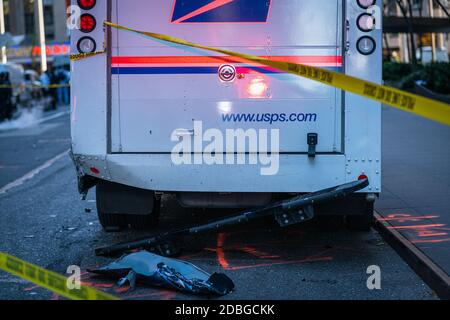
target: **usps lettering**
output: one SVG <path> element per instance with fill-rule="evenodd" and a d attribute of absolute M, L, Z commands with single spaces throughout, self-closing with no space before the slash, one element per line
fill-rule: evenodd
<path fill-rule="evenodd" d="M 271 0 L 175 0 L 172 15 L 171 22 L 179 24 L 188 23 L 266 23 L 268 18 L 271 2 Z"/>

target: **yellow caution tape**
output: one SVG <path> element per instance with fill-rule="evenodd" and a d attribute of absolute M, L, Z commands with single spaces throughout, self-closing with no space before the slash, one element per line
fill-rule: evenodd
<path fill-rule="evenodd" d="M 17 276 L 25 280 L 29 281 L 60 295 L 75 300 L 118 300 L 114 296 L 97 290 L 85 285 L 81 285 L 79 289 L 69 289 L 67 285 L 67 278 L 59 274 L 42 268 L 2 252 L 0 252 L 0 269 Z"/>
<path fill-rule="evenodd" d="M 128 31 L 165 41 L 195 48 L 207 50 L 231 56 L 237 57 L 268 66 L 279 70 L 306 78 L 368 98 L 393 107 L 439 122 L 446 125 L 450 125 L 450 105 L 446 103 L 437 101 L 397 89 L 377 84 L 340 73 L 301 64 L 277 61 L 255 56 L 207 46 L 193 43 L 166 35 L 149 32 L 141 31 L 109 22 L 104 22 L 104 25 L 119 29 Z"/>
<path fill-rule="evenodd" d="M 84 59 L 90 57 L 106 53 L 106 50 L 102 50 L 104 51 L 100 51 L 88 53 L 84 53 L 74 54 L 70 55 L 70 60 L 72 61 L 76 61 Z"/>

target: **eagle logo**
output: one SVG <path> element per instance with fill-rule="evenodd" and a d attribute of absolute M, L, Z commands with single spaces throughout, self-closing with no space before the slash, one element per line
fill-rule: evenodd
<path fill-rule="evenodd" d="M 271 5 L 271 0 L 174 0 L 171 22 L 175 24 L 196 23 L 266 23 L 268 19 Z"/>

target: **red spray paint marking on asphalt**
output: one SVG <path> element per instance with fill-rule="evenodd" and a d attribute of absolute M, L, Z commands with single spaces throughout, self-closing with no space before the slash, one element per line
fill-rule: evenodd
<path fill-rule="evenodd" d="M 425 225 L 416 225 L 398 226 L 392 226 L 388 228 L 391 229 L 411 229 L 420 230 L 430 228 L 434 228 L 443 227 L 446 225 L 442 224 L 427 224 Z"/>
<path fill-rule="evenodd" d="M 418 244 L 436 244 L 450 241 L 449 234 L 449 227 L 445 224 L 435 223 L 435 219 L 439 219 L 439 216 L 435 215 L 416 216 L 409 214 L 391 214 L 380 220 L 389 222 L 392 226 L 388 229 L 394 229 L 404 233 L 404 234 L 411 243 Z M 429 221 L 433 221 L 433 223 L 419 223 L 422 222 L 427 222 Z"/>
<path fill-rule="evenodd" d="M 219 233 L 217 239 L 217 249 L 216 254 L 217 252 L 217 258 L 219 263 L 223 269 L 227 269 L 229 268 L 229 264 L 225 257 L 225 255 L 223 249 L 222 249 L 224 245 L 225 239 L 225 233 Z"/>
<path fill-rule="evenodd" d="M 226 233 L 219 233 L 217 239 L 217 249 L 209 249 L 212 251 L 216 251 L 217 259 L 219 263 L 223 269 L 232 271 L 246 269 L 271 266 L 278 265 L 283 265 L 305 263 L 315 262 L 330 261 L 334 258 L 330 256 L 320 257 L 326 252 L 331 250 L 329 249 L 325 250 L 315 254 L 302 259 L 292 260 L 276 260 L 266 263 L 262 263 L 250 265 L 231 266 L 229 261 L 226 258 L 224 250 L 225 246 Z M 242 251 L 253 255 L 261 259 L 268 259 L 281 258 L 275 255 L 270 255 L 260 251 L 253 247 L 249 246 L 237 246 L 231 248 Z"/>
<path fill-rule="evenodd" d="M 438 216 L 431 215 L 427 216 L 413 216 L 409 214 L 391 214 L 393 215 L 389 215 L 385 218 L 379 220 L 384 221 L 396 221 L 400 223 L 403 223 L 409 221 L 419 221 L 427 219 L 435 219 L 440 217 Z"/>
<path fill-rule="evenodd" d="M 246 269 L 250 269 L 254 268 L 271 266 L 280 265 L 299 264 L 304 263 L 319 262 L 328 261 L 332 261 L 334 257 L 323 257 L 321 258 L 315 258 L 311 259 L 309 258 L 297 260 L 285 261 L 275 261 L 270 263 L 266 263 L 251 265 L 236 266 L 230 267 L 227 270 L 233 271 Z"/>
<path fill-rule="evenodd" d="M 415 240 L 411 241 L 412 243 L 417 244 L 436 244 L 446 242 L 450 242 L 450 238 L 443 238 L 445 239 L 440 239 L 424 240 L 426 239 L 420 240 Z"/>
<path fill-rule="evenodd" d="M 270 254 L 259 250 L 254 247 L 249 246 L 245 246 L 243 247 L 239 247 L 236 249 L 252 255 L 259 258 L 264 259 L 276 259 L 281 257 L 277 255 L 272 255 Z"/>

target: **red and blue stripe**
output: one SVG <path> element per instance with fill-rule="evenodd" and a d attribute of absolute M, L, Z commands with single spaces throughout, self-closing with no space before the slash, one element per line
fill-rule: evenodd
<path fill-rule="evenodd" d="M 283 72 L 273 68 L 258 64 L 253 64 L 243 59 L 227 56 L 129 56 L 125 57 L 112 57 L 112 74 L 115 75 L 144 75 L 153 74 L 157 75 L 166 74 L 217 74 L 220 66 L 224 64 L 234 64 L 238 74 L 262 73 L 265 74 L 279 74 Z M 278 61 L 297 63 L 339 71 L 342 66 L 342 56 L 273 56 L 271 57 L 263 57 Z"/>

